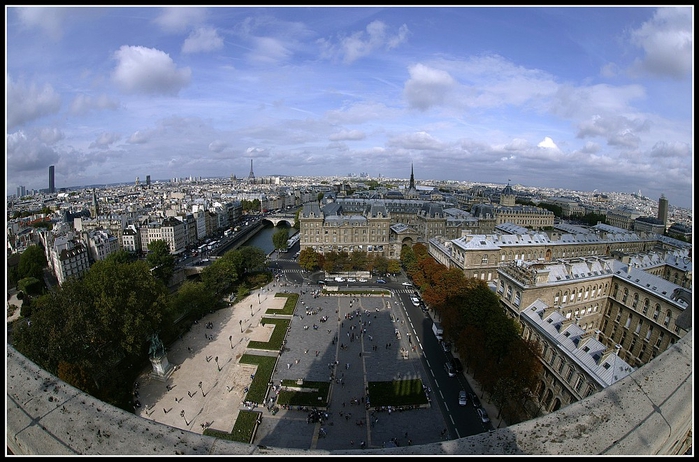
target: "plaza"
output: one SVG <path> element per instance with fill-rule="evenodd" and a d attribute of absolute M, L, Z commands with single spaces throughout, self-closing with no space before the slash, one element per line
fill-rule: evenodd
<path fill-rule="evenodd" d="M 363 441 L 366 448 L 378 448 L 390 445 L 422 444 L 443 440 L 445 423 L 436 403 L 418 409 L 383 411 L 369 409 L 364 405 L 367 382 L 419 378 L 428 385 L 420 357 L 419 342 L 409 341 L 410 324 L 392 296 L 319 295 L 318 286 L 294 286 L 271 283 L 231 306 L 212 313 L 202 319 L 167 350 L 168 361 L 176 368 L 167 379 L 152 377 L 151 370 L 145 370 L 139 378 L 137 391 L 141 407 L 135 408 L 136 415 L 200 434 L 207 428 L 224 432 L 231 431 L 240 410 L 249 408 L 244 405 L 246 387 L 250 386 L 257 366 L 238 363 L 243 354 L 279 356 L 270 382 L 277 385 L 286 380 L 331 381 L 327 418 L 322 422 L 308 423 L 308 410 L 256 407 L 262 417 L 251 443 L 263 446 L 321 450 L 358 449 Z M 275 326 L 259 322 L 265 317 L 283 316 L 271 314 L 266 310 L 281 310 L 287 298 L 275 296 L 276 291 L 301 293 L 290 321 L 282 352 L 248 349 L 249 340 L 267 341 Z M 268 397 L 274 394 L 270 386 Z"/>

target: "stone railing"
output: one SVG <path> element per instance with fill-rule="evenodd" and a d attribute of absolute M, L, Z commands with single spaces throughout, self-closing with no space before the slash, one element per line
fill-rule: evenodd
<path fill-rule="evenodd" d="M 140 417 L 100 401 L 63 382 L 40 368 L 9 346 L 7 350 L 6 383 L 6 447 L 15 455 L 270 455 L 376 454 L 407 455 L 666 455 L 685 454 L 691 448 L 693 433 L 693 340 L 692 331 L 654 360 L 604 390 L 543 417 L 507 427 L 459 439 L 420 445 L 380 449 L 322 451 L 269 447 L 232 442 L 179 429 Z"/>

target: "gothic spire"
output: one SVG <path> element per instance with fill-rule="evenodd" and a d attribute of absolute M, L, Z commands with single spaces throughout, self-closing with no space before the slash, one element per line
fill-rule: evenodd
<path fill-rule="evenodd" d="M 415 189 L 414 178 L 413 168 L 413 164 L 411 162 L 411 172 L 409 188 L 411 190 Z"/>

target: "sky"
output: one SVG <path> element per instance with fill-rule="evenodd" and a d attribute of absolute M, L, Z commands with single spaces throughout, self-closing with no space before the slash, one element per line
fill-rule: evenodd
<path fill-rule="evenodd" d="M 692 209 L 693 183 L 693 10 L 692 6 L 654 7 L 38 7 L 6 6 L 6 194 L 15 194 L 18 186 L 34 189 L 48 188 L 48 167 L 54 164 L 56 188 L 109 183 L 196 177 L 248 177 L 252 160 L 255 177 L 279 175 L 342 176 L 365 173 L 372 177 L 409 178 L 412 164 L 415 180 L 451 180 L 558 188 L 585 191 L 641 193 L 655 200 L 664 194 L 671 205 Z"/>

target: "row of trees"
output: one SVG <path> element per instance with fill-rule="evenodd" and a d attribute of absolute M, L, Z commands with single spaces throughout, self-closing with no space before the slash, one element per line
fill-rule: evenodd
<path fill-rule="evenodd" d="M 300 252 L 298 261 L 302 269 L 309 271 L 316 271 L 321 269 L 328 273 L 340 273 L 344 272 L 365 270 L 379 274 L 398 274 L 401 270 L 401 261 L 390 259 L 380 255 L 375 256 L 371 255 L 366 252 L 356 251 L 351 252 L 342 251 L 338 252 L 334 251 L 322 254 L 311 248 L 306 248 Z"/>
<path fill-rule="evenodd" d="M 166 285 L 173 272 L 159 242 L 154 244 L 147 260 L 138 260 L 123 250 L 95 263 L 82 278 L 70 278 L 60 286 L 33 300 L 31 314 L 15 322 L 12 339 L 14 347 L 29 359 L 66 382 L 104 401 L 130 410 L 130 385 L 146 364 L 150 336 L 157 332 L 167 345 L 188 329 L 195 320 L 212 311 L 226 306 L 222 298 L 234 291 L 247 294 L 251 288 L 271 280 L 271 274 L 265 270 L 266 255 L 256 247 L 245 247 L 228 252 L 203 270 L 199 280 L 187 280 L 172 294 Z"/>
<path fill-rule="evenodd" d="M 468 278 L 457 268 L 447 268 L 433 259 L 423 244 L 416 244 L 411 248 L 405 245 L 401 253 L 401 259 L 409 276 L 421 290 L 423 299 L 429 307 L 439 314 L 447 338 L 453 339 L 455 348 L 468 367 L 473 369 L 473 376 L 490 395 L 508 420 L 513 423 L 528 419 L 525 402 L 533 397 L 531 393 L 536 387 L 542 367 L 538 359 L 540 346 L 535 342 L 525 340 L 520 336 L 521 328 L 515 320 L 507 316 L 500 303 L 498 297 L 483 280 Z"/>

